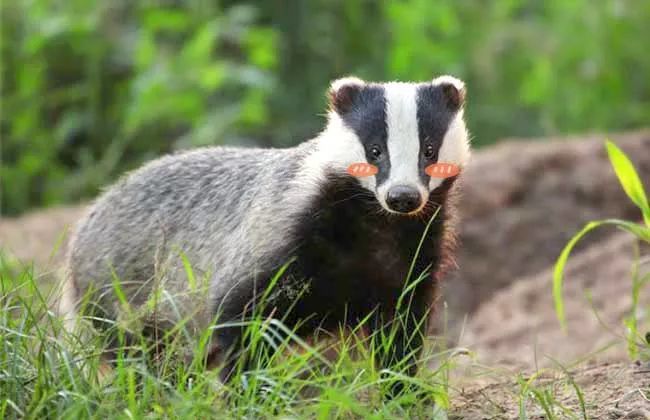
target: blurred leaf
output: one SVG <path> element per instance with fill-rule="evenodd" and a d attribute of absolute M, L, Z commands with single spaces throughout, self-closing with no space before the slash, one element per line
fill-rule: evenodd
<path fill-rule="evenodd" d="M 549 60 L 542 57 L 533 62 L 533 68 L 523 81 L 521 88 L 521 97 L 524 102 L 529 105 L 538 104 L 544 100 L 548 92 L 553 80 L 552 66 Z"/>
<path fill-rule="evenodd" d="M 216 21 L 212 21 L 199 27 L 196 32 L 188 42 L 186 43 L 181 52 L 183 59 L 190 63 L 207 61 L 213 54 L 219 32 Z"/>
<path fill-rule="evenodd" d="M 180 10 L 166 9 L 160 8 L 162 9 L 149 9 L 144 13 L 143 23 L 149 32 L 155 32 L 161 30 L 167 30 L 175 32 L 179 32 L 186 29 L 191 23 L 190 18 L 187 12 Z"/>
<path fill-rule="evenodd" d="M 221 86 L 224 81 L 226 77 L 226 69 L 223 63 L 216 62 L 215 64 L 207 65 L 201 69 L 199 81 L 201 86 L 207 90 L 210 91 L 214 90 Z"/>
<path fill-rule="evenodd" d="M 249 32 L 246 38 L 246 45 L 251 63 L 263 69 L 272 69 L 276 67 L 277 63 L 276 49 L 277 39 L 277 35 L 275 31 L 269 28 L 257 28 L 249 31 Z"/>
<path fill-rule="evenodd" d="M 633 165 L 629 159 L 616 144 L 608 140 L 606 143 L 607 151 L 613 168 L 623 188 L 630 199 L 641 209 L 646 224 L 650 229 L 650 207 L 641 181 Z"/>
<path fill-rule="evenodd" d="M 157 47 L 152 34 L 148 32 L 142 32 L 139 37 L 135 55 L 135 63 L 137 68 L 141 70 L 145 69 L 153 63 L 157 53 Z"/>
<path fill-rule="evenodd" d="M 265 100 L 265 94 L 260 90 L 255 90 L 248 93 L 242 105 L 242 121 L 247 124 L 262 124 L 267 120 L 268 116 Z"/>

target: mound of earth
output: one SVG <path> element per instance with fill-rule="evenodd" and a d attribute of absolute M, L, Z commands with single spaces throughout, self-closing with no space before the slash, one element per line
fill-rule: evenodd
<path fill-rule="evenodd" d="M 459 236 L 461 245 L 457 259 L 458 270 L 446 280 L 445 296 L 452 325 L 457 332 L 465 314 L 471 314 L 495 293 L 514 282 L 524 282 L 553 264 L 567 241 L 590 220 L 612 218 L 640 220 L 640 211 L 625 195 L 609 163 L 604 145 L 605 139 L 610 137 L 630 156 L 646 186 L 650 186 L 650 130 L 616 134 L 556 139 L 509 141 L 478 151 L 464 175 L 460 207 L 462 214 Z M 611 229 L 601 229 L 588 236 L 577 249 L 596 246 L 616 231 Z"/>
<path fill-rule="evenodd" d="M 571 256 L 565 272 L 564 292 L 567 327 L 566 333 L 562 331 L 554 309 L 552 294 L 553 269 L 549 268 L 535 275 L 525 277 L 498 291 L 481 304 L 465 326 L 460 344 L 472 350 L 479 362 L 492 366 L 498 365 L 527 368 L 553 366 L 556 362 L 567 364 L 591 354 L 591 360 L 625 360 L 628 356 L 626 342 L 626 329 L 622 320 L 632 314 L 632 285 L 634 275 L 638 279 L 650 276 L 650 247 L 641 245 L 629 234 L 614 230 L 613 236 Z M 644 312 L 650 302 L 650 288 L 647 284 L 641 288 L 638 297 L 641 307 L 637 308 L 639 336 L 636 341 L 643 342 L 645 332 L 650 331 L 650 326 Z"/>

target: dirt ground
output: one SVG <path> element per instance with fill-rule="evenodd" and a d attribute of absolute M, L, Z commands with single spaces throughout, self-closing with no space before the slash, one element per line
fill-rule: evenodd
<path fill-rule="evenodd" d="M 627 360 L 627 351 L 623 319 L 631 313 L 632 295 L 632 269 L 637 259 L 635 251 L 643 263 L 639 264 L 638 273 L 641 277 L 650 273 L 650 248 L 640 246 L 626 233 L 615 233 L 612 237 L 573 256 L 565 272 L 564 294 L 567 325 L 567 333 L 561 330 L 554 309 L 551 288 L 553 274 L 551 267 L 535 275 L 526 277 L 496 292 L 479 307 L 466 325 L 459 342 L 461 346 L 471 349 L 482 364 L 516 366 L 526 369 L 551 366 L 557 361 L 561 363 L 571 363 L 591 353 L 590 360 Z M 650 303 L 650 287 L 643 287 L 638 300 L 646 307 L 638 309 L 640 319 Z M 639 323 L 640 332 L 650 331 L 648 320 L 646 316 Z"/>
<path fill-rule="evenodd" d="M 570 418 L 569 413 L 578 418 L 584 418 L 601 419 L 629 419 L 642 420 L 650 418 L 650 364 L 605 363 L 585 366 L 578 369 L 543 371 L 534 379 L 529 387 L 524 386 L 532 377 L 521 376 L 520 381 L 509 380 L 504 382 L 502 378 L 512 378 L 515 373 L 494 370 L 483 373 L 484 377 L 493 377 L 492 383 L 481 386 L 470 384 L 466 386 L 461 385 L 455 388 L 450 396 L 452 408 L 449 414 L 449 419 L 518 419 L 523 413 L 527 419 L 545 419 L 549 417 L 536 398 L 547 398 L 550 412 L 558 418 Z M 575 383 L 582 394 L 583 404 L 573 384 Z"/>
<path fill-rule="evenodd" d="M 631 300 L 631 270 L 638 252 L 645 264 L 639 264 L 639 274 L 650 272 L 650 249 L 639 246 L 625 233 L 615 233 L 612 237 L 575 255 L 566 269 L 565 299 L 568 328 L 566 333 L 561 331 L 554 312 L 550 288 L 552 273 L 550 268 L 528 278 L 523 278 L 496 292 L 480 306 L 466 324 L 459 344 L 471 351 L 472 358 L 460 362 L 452 378 L 452 419 L 486 419 L 519 418 L 522 411 L 528 419 L 548 418 L 534 392 L 548 393 L 557 418 L 569 418 L 567 412 L 582 418 L 583 409 L 571 379 L 577 384 L 584 398 L 584 411 L 589 419 L 650 419 L 650 363 L 632 363 L 625 339 L 625 328 L 621 320 L 630 314 Z M 639 336 L 636 342 L 643 343 L 644 333 L 650 330 L 647 316 L 640 312 Z M 650 302 L 650 288 L 646 285 L 638 299 L 647 309 Z M 522 384 L 534 377 L 529 390 Z M 521 371 L 528 374 L 516 380 Z"/>
<path fill-rule="evenodd" d="M 453 376 L 452 418 L 518 418 L 521 395 L 527 396 L 522 407 L 529 407 L 528 418 L 544 418 L 539 406 L 532 403 L 534 392 L 544 392 L 581 418 L 579 401 L 568 377 L 573 378 L 583 391 L 586 409 L 591 418 L 650 418 L 642 409 L 650 410 L 650 366 L 634 364 L 628 356 L 622 319 L 631 314 L 631 269 L 637 263 L 639 273 L 650 273 L 650 249 L 638 246 L 628 234 L 609 228 L 596 231 L 574 252 L 566 272 L 565 307 L 567 311 L 568 334 L 560 330 L 551 299 L 552 267 L 564 244 L 589 220 L 609 218 L 640 220 L 640 212 L 626 197 L 609 165 L 603 145 L 606 135 L 592 135 L 579 138 L 508 142 L 476 152 L 469 169 L 463 174 L 463 193 L 460 203 L 462 221 L 458 230 L 461 245 L 457 259 L 458 268 L 447 280 L 445 287 L 446 330 L 451 342 L 471 350 L 472 359 L 461 364 Z M 0 219 L 0 249 L 26 262 L 33 261 L 41 273 L 53 272 L 60 264 L 67 231 L 82 214 L 84 205 L 38 211 L 15 219 Z M 632 158 L 648 190 L 650 186 L 650 129 L 607 136 L 620 145 Z M 518 372 L 540 373 L 528 391 L 514 379 Z M 645 311 L 650 307 L 650 286 L 646 286 L 639 299 Z M 557 367 L 557 362 L 570 367 L 570 376 Z M 639 325 L 641 334 L 650 330 L 647 323 Z M 640 310 L 637 316 L 647 321 L 648 315 Z"/>

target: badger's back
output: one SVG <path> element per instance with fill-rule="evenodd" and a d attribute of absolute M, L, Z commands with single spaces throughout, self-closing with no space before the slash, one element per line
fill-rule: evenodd
<path fill-rule="evenodd" d="M 300 165 L 309 145 L 304 143 L 300 148 L 272 149 L 207 148 L 161 158 L 126 176 L 101 196 L 78 226 L 69 249 L 68 272 L 78 299 L 92 289 L 104 317 L 117 318 L 123 304 L 115 297 L 115 280 L 119 280 L 119 286 L 135 311 L 150 299 L 158 299 L 157 316 L 174 322 L 181 318 L 192 317 L 196 326 L 203 326 L 210 318 L 214 301 L 237 281 L 242 281 L 253 272 L 263 270 L 257 265 L 265 260 L 264 256 L 277 250 L 286 230 L 277 224 L 287 222 L 282 216 L 291 206 L 290 199 Z"/>

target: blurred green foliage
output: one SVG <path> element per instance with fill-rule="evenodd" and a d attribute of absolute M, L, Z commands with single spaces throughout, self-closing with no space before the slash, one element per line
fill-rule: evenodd
<path fill-rule="evenodd" d="M 331 79 L 351 73 L 368 79 L 425 80 L 442 73 L 456 74 L 468 83 L 468 118 L 477 146 L 508 136 L 529 136 L 635 127 L 650 123 L 650 56 L 646 42 L 650 39 L 650 1 L 602 0 L 598 1 L 468 0 L 406 0 L 396 1 L 296 0 L 247 2 L 194 0 L 18 0 L 2 2 L 2 109 L 0 128 L 2 139 L 2 213 L 16 214 L 29 208 L 88 197 L 119 174 L 159 154 L 181 148 L 224 143 L 287 146 L 314 135 L 323 126 L 324 92 Z"/>

